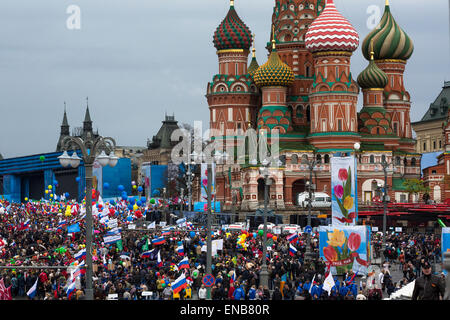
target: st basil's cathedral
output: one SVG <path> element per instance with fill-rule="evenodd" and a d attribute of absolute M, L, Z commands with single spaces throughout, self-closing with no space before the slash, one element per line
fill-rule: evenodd
<path fill-rule="evenodd" d="M 225 136 L 228 129 L 243 135 L 251 128 L 258 133 L 278 129 L 281 167 L 269 168 L 271 182 L 269 207 L 286 216 L 286 221 L 297 221 L 291 217 L 299 214 L 297 195 L 307 190 L 310 182 L 315 191 L 331 196 L 331 180 L 330 159 L 335 156 L 354 155 L 357 160 L 357 189 L 360 209 L 370 205 L 384 183 L 385 175 L 380 163 L 384 161 L 392 164 L 387 172 L 387 184 L 392 203 L 411 200 L 403 185 L 405 179 L 420 178 L 420 154 L 416 153 L 410 119 L 411 99 L 404 82 L 404 74 L 408 59 L 412 56 L 414 48 L 412 40 L 396 22 L 387 0 L 381 21 L 364 39 L 361 45 L 358 33 L 347 18 L 342 15 L 332 0 L 276 0 L 273 12 L 267 62 L 261 65 L 257 61 L 252 32 L 239 16 L 232 0 L 227 15 L 215 31 L 213 38 L 219 61 L 219 71 L 208 84 L 206 96 L 210 113 L 210 127 Z M 216 200 L 221 202 L 226 211 L 235 206 L 242 211 L 254 211 L 262 206 L 264 199 L 264 179 L 257 164 L 216 165 Z M 352 54 L 360 47 L 368 66 L 356 76 L 350 71 Z M 304 158 L 317 160 L 311 183 L 309 168 L 301 162 Z M 362 109 L 358 111 L 358 97 L 361 89 L 363 98 Z"/>

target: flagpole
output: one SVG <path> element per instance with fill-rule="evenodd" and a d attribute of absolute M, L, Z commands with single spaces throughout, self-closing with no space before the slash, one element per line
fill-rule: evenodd
<path fill-rule="evenodd" d="M 207 255 L 206 270 L 206 274 L 211 274 L 212 272 L 212 257 L 211 224 L 212 213 L 211 208 L 211 196 L 212 180 L 211 182 L 212 176 L 212 167 L 211 163 L 208 163 L 207 168 L 207 177 L 208 181 L 207 186 L 208 206 L 207 217 Z M 207 299 L 210 300 L 211 298 L 211 287 L 207 287 Z"/>

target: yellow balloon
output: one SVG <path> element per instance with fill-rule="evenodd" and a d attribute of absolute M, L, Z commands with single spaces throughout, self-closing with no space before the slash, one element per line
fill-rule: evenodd
<path fill-rule="evenodd" d="M 28 198 L 26 196 L 25 201 L 28 201 Z"/>
<path fill-rule="evenodd" d="M 45 190 L 45 193 L 48 194 L 48 190 Z"/>
<path fill-rule="evenodd" d="M 53 194 L 50 194 L 50 197 L 53 197 Z"/>
<path fill-rule="evenodd" d="M 139 207 L 135 204 L 133 207 L 133 210 L 137 210 L 138 208 Z"/>
<path fill-rule="evenodd" d="M 71 216 L 71 213 L 66 212 L 65 215 L 66 216 Z"/>
<path fill-rule="evenodd" d="M 133 189 L 136 189 L 138 187 L 135 185 L 134 184 Z"/>
<path fill-rule="evenodd" d="M 51 184 L 50 186 L 49 184 L 48 189 L 51 190 L 52 188 Z"/>

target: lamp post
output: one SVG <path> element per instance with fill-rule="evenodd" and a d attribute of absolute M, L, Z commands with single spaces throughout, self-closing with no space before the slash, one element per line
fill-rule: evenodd
<path fill-rule="evenodd" d="M 207 249 L 206 274 L 212 274 L 212 237 L 211 233 L 212 229 L 212 209 L 211 205 L 212 203 L 211 199 L 212 195 L 212 164 L 222 161 L 226 159 L 226 154 L 222 154 L 216 150 L 212 158 L 213 159 L 208 159 L 203 153 L 203 157 L 207 164 L 207 181 L 208 179 L 207 186 L 208 208 L 207 217 Z M 211 301 L 211 287 L 207 287 L 207 299 Z"/>
<path fill-rule="evenodd" d="M 387 162 L 385 158 L 383 158 L 381 162 L 379 164 L 382 166 L 384 174 L 384 182 L 383 203 L 383 233 L 381 253 L 381 263 L 383 263 L 384 259 L 384 251 L 386 243 L 386 239 L 387 217 L 387 205 L 389 201 L 390 203 L 390 198 L 388 194 L 387 173 L 390 163 Z M 377 168 L 376 171 L 378 170 Z"/>
<path fill-rule="evenodd" d="M 63 141 L 63 147 L 64 153 L 58 157 L 60 164 L 64 167 L 78 168 L 81 160 L 83 160 L 86 173 L 85 177 L 86 185 L 86 300 L 94 300 L 93 289 L 93 276 L 92 253 L 93 231 L 92 204 L 92 182 L 93 178 L 92 174 L 93 164 L 97 160 L 103 168 L 109 164 L 112 168 L 118 163 L 118 157 L 113 153 L 116 146 L 115 139 L 108 137 L 103 137 L 99 136 L 95 138 L 88 132 L 85 140 L 78 137 L 66 137 Z M 82 151 L 82 158 L 78 157 L 75 151 L 71 157 L 66 153 L 71 146 L 75 146 Z M 105 151 L 109 152 L 110 156 L 106 155 Z"/>
<path fill-rule="evenodd" d="M 195 165 L 195 159 L 197 159 L 197 153 L 194 151 L 191 155 L 190 153 L 190 157 L 187 162 L 188 162 L 188 170 L 186 174 L 187 185 L 188 191 L 188 198 L 189 204 L 188 208 L 190 213 L 192 210 L 192 180 L 194 176 L 194 174 L 192 171 L 192 166 Z"/>
<path fill-rule="evenodd" d="M 264 223 L 263 228 L 263 242 L 262 240 L 263 245 L 262 262 L 260 274 L 260 284 L 263 288 L 268 287 L 269 274 L 266 261 L 267 251 L 267 219 L 268 209 L 269 187 L 271 185 L 271 181 L 269 178 L 269 173 L 270 161 L 265 158 L 262 162 L 263 167 L 259 169 L 261 173 L 264 177 L 265 184 L 264 189 L 264 210 L 263 219 Z"/>
<path fill-rule="evenodd" d="M 307 222 L 308 226 L 311 226 L 311 220 L 312 200 L 313 202 L 312 195 L 312 177 L 313 171 L 315 167 L 319 162 L 316 158 L 316 155 L 314 151 L 313 156 L 314 157 L 310 160 L 306 158 L 302 158 L 302 164 L 306 165 L 308 170 L 310 174 L 308 188 L 308 215 Z M 305 261 L 309 261 L 312 259 L 311 244 L 311 235 L 308 231 L 307 235 L 306 248 L 305 257 Z"/>

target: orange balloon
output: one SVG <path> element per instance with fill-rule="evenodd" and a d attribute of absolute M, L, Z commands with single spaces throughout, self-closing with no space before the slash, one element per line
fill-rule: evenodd
<path fill-rule="evenodd" d="M 277 240 L 277 236 L 273 236 L 274 237 L 272 238 L 275 242 Z"/>

